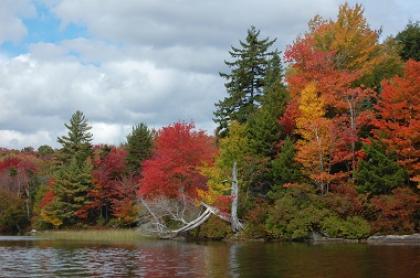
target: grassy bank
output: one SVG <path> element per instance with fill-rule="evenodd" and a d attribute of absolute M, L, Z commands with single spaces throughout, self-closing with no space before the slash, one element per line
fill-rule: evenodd
<path fill-rule="evenodd" d="M 111 229 L 109 230 L 70 230 L 50 231 L 46 231 L 40 232 L 36 235 L 42 238 L 53 240 L 85 241 L 111 242 L 133 242 L 143 240 L 150 237 L 143 236 L 138 230 L 132 229 Z"/>

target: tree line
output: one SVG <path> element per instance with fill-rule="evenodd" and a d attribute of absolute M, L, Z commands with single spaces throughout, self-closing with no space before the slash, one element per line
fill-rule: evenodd
<path fill-rule="evenodd" d="M 69 134 L 57 138 L 62 148 L 55 150 L 45 145 L 35 150 L 28 148 L 21 151 L 1 149 L 0 157 L 0 232 L 22 232 L 29 227 L 40 229 L 99 226 L 130 227 L 163 223 L 169 227 L 179 227 L 200 213 L 199 203 L 204 203 L 215 207 L 222 212 L 230 213 L 232 172 L 233 165 L 237 165 L 239 190 L 238 215 L 244 225 L 240 235 L 245 237 L 273 239 L 306 239 L 316 232 L 330 237 L 363 238 L 373 234 L 391 234 L 412 233 L 420 230 L 420 116 L 420 27 L 418 22 L 411 22 L 394 37 L 380 40 L 381 30 L 372 30 L 363 14 L 363 6 L 343 4 L 334 20 L 316 16 L 308 22 L 308 30 L 287 47 L 284 54 L 275 48 L 276 39 L 263 38 L 255 26 L 248 29 L 246 38 L 230 49 L 231 61 L 225 61 L 228 71 L 219 75 L 226 81 L 226 97 L 215 104 L 214 119 L 217 126 L 214 137 L 196 129 L 192 123 L 177 122 L 157 130 L 151 130 L 143 123 L 135 126 L 124 144 L 118 146 L 92 145 L 90 127 L 83 113 L 78 110 L 66 125 Z M 228 224 L 215 217 L 192 232 L 199 237 L 220 238 L 231 236 L 232 232 Z"/>

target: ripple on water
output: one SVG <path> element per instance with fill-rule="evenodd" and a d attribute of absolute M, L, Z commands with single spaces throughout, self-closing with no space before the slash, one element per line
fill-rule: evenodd
<path fill-rule="evenodd" d="M 147 241 L 134 245 L 75 244 L 67 242 L 18 239 L 0 240 L 0 277 L 157 277 L 254 277 L 371 277 L 376 272 L 378 276 L 397 277 L 415 277 L 420 267 L 420 247 L 374 246 L 352 244 L 316 246 L 303 244 L 259 243 L 242 243 L 238 244 L 218 243 L 197 244 L 171 241 Z"/>

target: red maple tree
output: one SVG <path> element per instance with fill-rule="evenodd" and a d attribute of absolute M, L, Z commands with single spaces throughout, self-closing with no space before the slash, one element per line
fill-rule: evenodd
<path fill-rule="evenodd" d="M 113 147 L 109 152 L 104 155 L 98 155 L 94 162 L 94 169 L 92 172 L 92 179 L 94 187 L 88 194 L 91 200 L 91 202 L 78 211 L 77 215 L 82 218 L 87 218 L 89 211 L 95 211 L 100 214 L 105 218 L 106 222 L 112 214 L 113 215 L 115 211 L 115 203 L 124 198 L 123 194 L 123 185 L 122 183 L 126 175 L 126 159 L 127 153 L 124 149 Z M 135 197 L 135 188 L 132 189 L 132 197 Z"/>
<path fill-rule="evenodd" d="M 184 194 L 193 199 L 197 198 L 197 189 L 206 189 L 207 178 L 200 173 L 200 167 L 212 163 L 216 150 L 213 138 L 208 136 L 202 131 L 195 131 L 193 124 L 177 122 L 161 129 L 158 133 L 155 144 L 155 152 L 151 159 L 144 162 L 143 167 L 143 176 L 140 181 L 140 186 L 139 195 L 146 198 L 151 198 L 159 196 L 164 196 L 170 198 L 177 198 Z"/>

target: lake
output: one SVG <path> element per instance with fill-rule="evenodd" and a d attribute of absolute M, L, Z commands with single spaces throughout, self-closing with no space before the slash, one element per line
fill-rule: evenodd
<path fill-rule="evenodd" d="M 362 244 L 334 243 L 316 245 L 301 243 L 270 243 L 256 242 L 234 243 L 213 242 L 195 243 L 179 241 L 165 241 L 147 240 L 134 244 L 113 244 L 83 243 L 48 240 L 41 240 L 29 237 L 0 237 L 0 277 L 168 277 L 336 277 L 420 277 L 420 246 L 383 246 Z"/>

